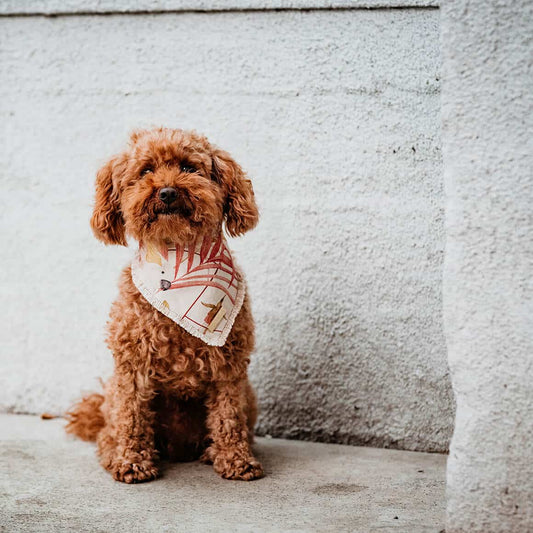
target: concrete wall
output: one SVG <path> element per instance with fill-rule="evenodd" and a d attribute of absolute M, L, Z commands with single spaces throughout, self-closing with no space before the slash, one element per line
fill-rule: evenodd
<path fill-rule="evenodd" d="M 443 4 L 443 133 L 444 173 L 447 198 L 447 240 L 444 283 L 446 332 L 452 378 L 457 400 L 457 420 L 448 463 L 448 533 L 533 532 L 533 172 L 533 4 L 526 0 L 511 2 L 460 0 Z"/>
<path fill-rule="evenodd" d="M 110 2 L 35 2 L 31 12 L 25 3 L 4 1 L 0 21 L 0 86 L 2 215 L 3 273 L 0 298 L 6 316 L 1 325 L 3 367 L 0 400 L 3 410 L 23 412 L 61 411 L 81 393 L 98 387 L 97 377 L 111 372 L 111 358 L 103 344 L 103 329 L 120 267 L 129 260 L 131 250 L 105 248 L 93 239 L 88 225 L 95 171 L 105 158 L 121 148 L 131 127 L 149 125 L 195 128 L 234 154 L 253 178 L 263 222 L 254 233 L 232 243 L 248 276 L 258 330 L 258 344 L 251 371 L 262 404 L 259 432 L 280 436 L 438 451 L 446 450 L 454 419 L 441 317 L 441 270 L 444 245 L 439 103 L 439 12 L 418 0 L 405 9 L 357 9 L 363 5 L 395 5 L 399 2 L 333 2 L 344 9 L 270 10 L 277 2 L 248 2 L 242 12 L 243 2 L 214 2 L 222 12 L 193 13 L 186 1 L 139 3 L 139 10 L 156 9 L 159 13 L 109 14 Z M 85 16 L 36 17 L 36 11 L 48 13 L 85 11 Z M 317 3 L 293 2 L 295 8 L 316 7 Z"/>

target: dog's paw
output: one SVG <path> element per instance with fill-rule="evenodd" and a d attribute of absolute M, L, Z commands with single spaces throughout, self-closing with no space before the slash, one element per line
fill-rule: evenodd
<path fill-rule="evenodd" d="M 158 470 L 152 462 L 148 460 L 142 460 L 138 462 L 122 461 L 124 462 L 115 462 L 111 469 L 111 472 L 115 480 L 130 484 L 145 482 L 155 479 L 158 475 Z"/>
<path fill-rule="evenodd" d="M 242 458 L 236 455 L 218 455 L 213 462 L 214 470 L 225 479 L 238 480 L 243 480 L 248 481 L 261 478 L 265 475 L 262 466 L 256 459 L 251 456 Z"/>
<path fill-rule="evenodd" d="M 208 465 L 212 465 L 214 461 L 215 454 L 213 448 L 209 446 L 204 451 L 202 455 L 200 456 L 199 461 L 203 463 Z"/>

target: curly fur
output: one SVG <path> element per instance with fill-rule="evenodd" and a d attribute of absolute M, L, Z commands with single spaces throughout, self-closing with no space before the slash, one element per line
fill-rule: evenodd
<path fill-rule="evenodd" d="M 85 440 L 96 440 L 101 464 L 118 480 L 128 483 L 147 481 L 158 476 L 158 457 L 179 461 L 200 459 L 212 465 L 223 478 L 249 480 L 263 476 L 262 467 L 252 455 L 251 445 L 257 412 L 255 396 L 247 377 L 247 369 L 254 344 L 254 324 L 247 296 L 224 346 L 214 347 L 189 334 L 150 305 L 139 292 L 131 280 L 131 270 L 128 266 L 119 278 L 120 295 L 111 308 L 107 342 L 115 361 L 114 374 L 105 385 L 103 395 L 93 394 L 85 397 L 69 411 L 67 431 Z M 193 132 L 161 128 L 156 130 L 135 132 L 126 151 L 110 160 L 97 174 L 95 205 L 91 223 L 95 236 L 107 244 L 126 245 L 126 237 L 155 242 L 167 241 L 187 243 L 202 235 L 219 233 L 224 222 L 229 235 L 239 235 L 253 228 L 259 219 L 251 184 L 237 163 L 225 152 L 209 144 L 206 138 Z M 158 198 L 158 190 L 171 186 L 179 192 L 175 205 L 166 206 Z"/>

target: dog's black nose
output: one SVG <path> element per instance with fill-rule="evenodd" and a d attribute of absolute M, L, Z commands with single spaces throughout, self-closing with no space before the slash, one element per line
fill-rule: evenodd
<path fill-rule="evenodd" d="M 162 201 L 168 205 L 169 205 L 176 200 L 177 196 L 177 190 L 171 187 L 164 187 L 166 188 L 162 188 L 159 192 L 159 197 Z"/>

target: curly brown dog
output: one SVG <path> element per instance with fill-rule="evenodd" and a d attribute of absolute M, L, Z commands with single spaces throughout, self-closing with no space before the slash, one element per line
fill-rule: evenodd
<path fill-rule="evenodd" d="M 103 394 L 93 394 L 84 398 L 69 411 L 67 431 L 85 440 L 96 440 L 101 464 L 117 480 L 129 483 L 148 481 L 158 476 L 157 461 L 159 457 L 175 461 L 201 460 L 213 464 L 215 471 L 227 479 L 251 480 L 263 476 L 262 467 L 252 454 L 251 444 L 257 411 L 255 396 L 247 377 L 247 369 L 254 344 L 254 324 L 247 295 L 223 346 L 214 346 L 191 334 L 151 305 L 141 294 L 132 280 L 131 265 L 123 270 L 119 283 L 120 295 L 111 308 L 107 340 L 114 357 L 114 374 L 104 386 Z M 237 236 L 253 228 L 258 223 L 258 212 L 251 183 L 229 154 L 211 145 L 206 138 L 193 132 L 162 128 L 148 131 L 133 132 L 127 149 L 110 160 L 97 174 L 95 208 L 90 222 L 96 237 L 107 244 L 127 245 L 126 235 L 140 242 L 185 244 L 220 237 L 224 223 L 229 236 Z M 169 199 L 163 191 L 174 191 Z"/>

